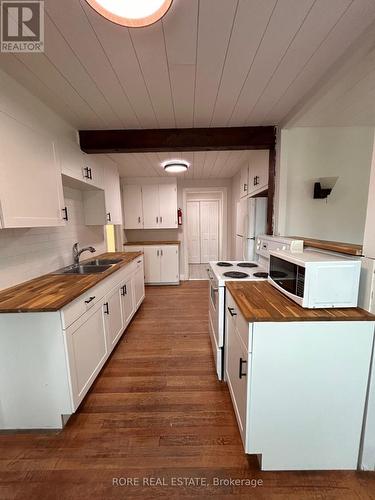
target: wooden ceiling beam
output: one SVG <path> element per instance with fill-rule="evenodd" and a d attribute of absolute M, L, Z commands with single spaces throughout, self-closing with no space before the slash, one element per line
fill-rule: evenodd
<path fill-rule="evenodd" d="M 254 126 L 252 127 L 193 128 L 185 129 L 99 130 L 83 130 L 79 132 L 81 150 L 89 154 L 167 152 L 190 151 L 250 150 L 255 149 L 274 149 L 276 137 L 275 126 Z"/>

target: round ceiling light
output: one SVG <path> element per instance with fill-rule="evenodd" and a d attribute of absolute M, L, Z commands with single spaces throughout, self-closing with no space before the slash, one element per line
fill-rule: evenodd
<path fill-rule="evenodd" d="M 89 5 L 102 16 L 114 23 L 128 27 L 143 27 L 151 25 L 161 19 L 169 9 L 173 0 L 86 0 Z"/>
<path fill-rule="evenodd" d="M 185 172 L 189 169 L 189 164 L 184 161 L 178 160 L 176 161 L 169 161 L 163 164 L 164 170 L 167 172 L 174 173 L 178 173 Z"/>

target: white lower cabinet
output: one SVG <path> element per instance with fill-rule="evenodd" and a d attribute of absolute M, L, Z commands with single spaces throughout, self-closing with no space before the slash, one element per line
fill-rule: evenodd
<path fill-rule="evenodd" d="M 0 392 L 1 396 L 0 413 L 0 430 L 9 429 L 59 429 L 63 427 L 68 417 L 76 411 L 106 361 L 139 307 L 144 297 L 144 280 L 143 257 L 142 255 L 124 267 L 113 273 L 64 307 L 60 311 L 17 314 L 19 313 L 0 314 Z"/>
<path fill-rule="evenodd" d="M 107 357 L 108 351 L 102 302 L 94 306 L 88 313 L 66 330 L 66 339 L 73 403 L 75 409 L 77 408 L 99 372 Z"/>
<path fill-rule="evenodd" d="M 244 447 L 246 453 L 257 455 L 262 470 L 356 470 L 358 462 L 375 322 L 367 321 L 321 321 L 263 322 L 247 323 L 227 289 L 225 357 L 225 376 L 229 389 Z"/>
<path fill-rule="evenodd" d="M 179 284 L 180 280 L 179 273 L 179 249 L 178 245 L 146 245 L 143 247 L 125 246 L 125 251 L 144 251 L 145 278 L 144 281 L 147 284 Z"/>
<path fill-rule="evenodd" d="M 105 320 L 105 326 L 106 334 L 109 346 L 112 347 L 116 344 L 124 330 L 124 325 L 122 307 L 122 303 L 121 294 L 122 290 L 120 287 L 116 287 L 116 288 L 106 295 L 104 304 L 103 305 L 103 312 Z"/>

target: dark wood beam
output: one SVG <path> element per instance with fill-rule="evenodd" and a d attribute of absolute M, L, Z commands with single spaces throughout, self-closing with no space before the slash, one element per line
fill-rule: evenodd
<path fill-rule="evenodd" d="M 269 154 L 269 172 L 268 195 L 268 204 L 267 227 L 267 234 L 272 236 L 274 227 L 274 210 L 275 188 L 276 164 L 276 152 L 275 148 L 271 148 Z"/>
<path fill-rule="evenodd" d="M 119 130 L 84 130 L 79 132 L 81 149 L 88 154 L 163 152 L 194 151 L 206 151 L 268 149 L 273 149 L 275 145 L 275 128 L 271 126 L 250 127 L 201 128 L 179 129 Z"/>

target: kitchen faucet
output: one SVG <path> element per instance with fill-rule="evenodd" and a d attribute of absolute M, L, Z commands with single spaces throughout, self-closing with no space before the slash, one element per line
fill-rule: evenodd
<path fill-rule="evenodd" d="M 73 245 L 73 257 L 74 265 L 79 265 L 79 261 L 80 257 L 81 254 L 86 251 L 91 251 L 89 252 L 94 253 L 96 251 L 94 247 L 90 246 L 83 248 L 80 251 L 79 248 L 79 244 L 78 242 Z"/>

